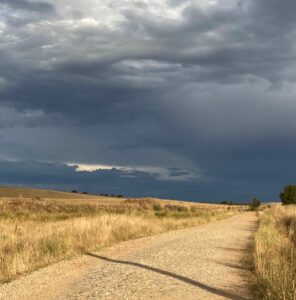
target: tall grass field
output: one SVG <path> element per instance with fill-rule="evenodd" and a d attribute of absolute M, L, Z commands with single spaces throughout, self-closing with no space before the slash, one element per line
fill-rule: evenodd
<path fill-rule="evenodd" d="M 291 300 L 296 300 L 296 206 L 286 206 L 276 205 L 259 213 L 260 215 L 260 223 L 259 228 L 255 236 L 254 247 L 254 266 L 258 284 L 258 288 L 262 299 L 269 299 L 276 300 L 280 299 Z"/>

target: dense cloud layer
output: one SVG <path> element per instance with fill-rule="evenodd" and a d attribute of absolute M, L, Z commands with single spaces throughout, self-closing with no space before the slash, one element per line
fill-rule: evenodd
<path fill-rule="evenodd" d="M 54 6 L 46 2 L 42 2 L 38 1 L 39 2 L 33 1 L 35 2 L 24 0 L 1 0 L 0 3 L 0 4 L 5 5 L 13 9 L 31 11 L 41 12 L 45 12 L 45 13 L 54 11 Z"/>
<path fill-rule="evenodd" d="M 295 82 L 296 78 L 296 20 L 293 13 L 296 8 L 294 1 L 260 0 L 189 1 L 163 0 L 121 1 L 117 3 L 112 1 L 76 0 L 48 1 L 18 0 L 0 1 L 0 109 L 0 159 L 7 165 L 7 159 L 34 166 L 34 173 L 39 167 L 46 173 L 46 162 L 52 163 L 42 181 L 30 177 L 31 167 L 24 179 L 16 171 L 9 178 L 9 183 L 63 186 L 79 182 L 94 191 L 109 185 L 130 195 L 155 195 L 198 200 L 231 198 L 241 201 L 257 194 L 264 199 L 275 199 L 283 184 L 295 182 L 294 167 L 296 120 Z M 135 172 L 132 184 L 126 184 L 120 175 L 110 178 L 108 170 L 89 174 L 78 172 L 64 165 L 68 162 L 127 167 Z M 52 181 L 50 171 L 60 166 L 75 174 L 63 179 L 63 175 Z M 155 168 L 165 170 L 165 178 L 147 171 Z M 0 182 L 7 183 L 4 172 Z"/>
<path fill-rule="evenodd" d="M 221 199 L 236 199 L 242 201 L 246 200 L 251 196 L 265 197 L 267 193 L 263 190 L 268 188 L 270 193 L 277 194 L 278 190 L 284 184 L 286 177 L 273 179 L 274 186 L 269 187 L 270 181 L 263 180 L 259 182 L 255 180 L 247 182 L 241 181 L 237 181 L 230 184 L 227 179 L 216 180 L 215 185 L 210 181 L 202 181 L 198 182 L 193 178 L 186 180 L 180 180 L 178 176 L 187 175 L 186 171 L 180 171 L 174 170 L 170 175 L 175 178 L 168 180 L 161 179 L 158 173 L 121 169 L 102 169 L 92 172 L 81 171 L 77 173 L 77 167 L 71 167 L 60 164 L 33 162 L 26 161 L 22 162 L 2 161 L 0 164 L 0 177 L 1 183 L 5 185 L 31 186 L 33 182 L 35 187 L 56 189 L 66 191 L 77 190 L 81 192 L 85 192 L 97 194 L 122 194 L 128 197 L 137 197 L 140 195 L 144 197 L 161 197 L 167 199 L 183 199 L 193 201 L 221 201 Z"/>

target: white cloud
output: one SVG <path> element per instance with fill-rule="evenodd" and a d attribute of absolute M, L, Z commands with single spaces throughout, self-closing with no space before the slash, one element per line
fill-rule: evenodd
<path fill-rule="evenodd" d="M 68 166 L 75 167 L 76 171 L 79 172 L 93 172 L 99 170 L 110 170 L 114 168 L 119 168 L 117 167 L 119 166 L 98 165 L 100 164 L 89 164 L 71 163 L 67 163 L 66 165 Z"/>
<path fill-rule="evenodd" d="M 182 181 L 202 179 L 202 176 L 196 172 L 191 170 L 182 169 L 178 170 L 182 172 L 173 176 L 171 174 L 171 170 L 163 167 L 155 166 L 122 166 L 114 165 L 92 164 L 70 163 L 66 163 L 67 166 L 75 167 L 77 172 L 93 172 L 101 170 L 109 170 L 116 169 L 124 172 L 125 176 L 130 176 L 132 172 L 136 171 L 137 172 L 141 172 L 156 175 L 159 180 L 176 181 Z"/>

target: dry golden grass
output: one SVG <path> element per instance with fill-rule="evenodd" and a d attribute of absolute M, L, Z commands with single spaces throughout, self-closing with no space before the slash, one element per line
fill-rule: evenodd
<path fill-rule="evenodd" d="M 262 299 L 272 299 L 276 300 L 281 299 L 296 299 L 296 206 L 286 206 L 276 205 L 260 213 L 260 226 L 255 236 L 254 255 L 254 260 L 255 270 L 258 282 L 258 286 Z"/>
<path fill-rule="evenodd" d="M 68 199 L 66 198 L 73 199 L 82 198 L 82 199 L 86 198 L 97 197 L 95 196 L 87 195 L 78 193 L 74 193 L 57 191 L 40 189 L 23 188 L 9 187 L 0 187 L 0 197 L 18 197 L 31 198 L 35 197 L 46 198 L 61 198 Z"/>
<path fill-rule="evenodd" d="M 7 282 L 22 274 L 30 272 L 39 268 L 53 263 L 91 250 L 95 250 L 121 241 L 150 235 L 170 230 L 188 227 L 227 217 L 247 208 L 242 206 L 235 206 L 203 204 L 153 199 L 121 199 L 98 197 L 89 197 L 72 199 L 68 198 L 43 198 L 35 195 L 32 189 L 29 194 L 34 198 L 16 197 L 0 197 L 0 282 Z"/>

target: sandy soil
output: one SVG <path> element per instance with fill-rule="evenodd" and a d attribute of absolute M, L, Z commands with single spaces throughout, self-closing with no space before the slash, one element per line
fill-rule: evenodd
<path fill-rule="evenodd" d="M 248 244 L 256 227 L 257 219 L 254 213 L 247 212 L 228 219 L 182 230 L 174 231 L 146 238 L 124 242 L 96 253 L 90 253 L 85 256 L 69 261 L 62 262 L 35 272 L 11 283 L 0 286 L 0 299 L 46 300 L 99 299 L 252 299 L 248 289 L 250 276 L 242 261 L 246 253 Z"/>

